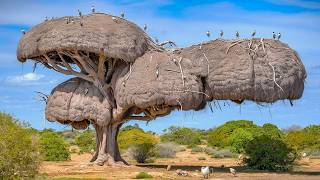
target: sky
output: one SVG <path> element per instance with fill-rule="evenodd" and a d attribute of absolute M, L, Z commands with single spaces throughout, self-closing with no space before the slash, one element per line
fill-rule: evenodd
<path fill-rule="evenodd" d="M 160 41 L 173 40 L 180 48 L 207 40 L 205 32 L 210 30 L 212 40 L 218 37 L 220 30 L 223 30 L 227 39 L 233 38 L 236 31 L 240 31 L 240 36 L 244 38 L 249 36 L 256 29 L 257 37 L 272 38 L 272 32 L 281 32 L 282 36 L 281 40 L 299 53 L 307 71 L 307 76 L 304 93 L 302 98 L 294 102 L 292 107 L 288 101 L 282 101 L 262 107 L 252 102 L 246 101 L 241 106 L 228 101 L 221 101 L 212 112 L 208 107 L 200 111 L 175 111 L 165 117 L 159 118 L 148 123 L 136 121 L 129 122 L 129 124 L 137 123 L 146 130 L 150 130 L 158 133 L 172 125 L 205 129 L 216 127 L 230 120 L 243 119 L 252 120 L 257 124 L 272 123 L 282 128 L 298 125 L 303 127 L 313 124 L 320 124 L 320 44 L 320 1 L 302 0 L 213 0 L 113 0 L 104 1 L 58 0 L 53 1 L 43 0 L 39 1 L 33 0 L 0 0 L 0 110 L 11 114 L 20 120 L 27 122 L 33 127 L 38 129 L 49 128 L 60 130 L 71 129 L 67 126 L 46 121 L 44 115 L 45 103 L 38 98 L 37 91 L 49 94 L 55 86 L 71 77 L 40 67 L 33 72 L 33 64 L 29 62 L 22 64 L 16 60 L 16 48 L 22 35 L 20 29 L 29 29 L 43 21 L 45 17 L 60 17 L 70 15 L 77 15 L 78 8 L 85 14 L 89 13 L 91 5 L 95 5 L 97 11 L 116 15 L 125 12 L 126 19 L 132 21 L 141 27 L 146 23 L 148 27 L 148 34 L 153 38 L 157 37 Z"/>

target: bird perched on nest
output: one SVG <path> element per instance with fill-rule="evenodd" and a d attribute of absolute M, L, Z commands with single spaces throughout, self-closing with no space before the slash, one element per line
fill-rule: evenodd
<path fill-rule="evenodd" d="M 211 34 L 210 35 L 210 31 L 207 31 L 206 34 L 208 38 L 209 38 Z"/>
<path fill-rule="evenodd" d="M 273 39 L 276 39 L 276 35 L 274 31 L 273 34 Z"/>
<path fill-rule="evenodd" d="M 147 26 L 148 25 L 144 24 L 144 28 L 143 28 L 145 32 L 147 30 Z"/>
<path fill-rule="evenodd" d="M 235 169 L 231 168 L 229 168 L 230 172 L 233 176 L 236 176 L 237 171 Z"/>
<path fill-rule="evenodd" d="M 95 6 L 93 4 L 91 7 L 91 12 L 94 13 L 95 13 Z"/>
<path fill-rule="evenodd" d="M 222 38 L 224 33 L 222 29 L 220 32 L 220 38 Z"/>
<path fill-rule="evenodd" d="M 124 18 L 125 17 L 125 13 L 123 12 L 120 13 L 121 18 Z"/>
<path fill-rule="evenodd" d="M 23 29 L 22 29 L 19 31 L 23 34 L 26 34 L 26 31 Z"/>
<path fill-rule="evenodd" d="M 82 13 L 78 8 L 78 14 L 81 18 L 82 17 Z"/>
<path fill-rule="evenodd" d="M 238 31 L 236 31 L 236 37 L 237 39 L 241 36 L 240 35 Z"/>
<path fill-rule="evenodd" d="M 255 29 L 251 35 L 252 38 L 256 35 L 256 31 Z"/>
<path fill-rule="evenodd" d="M 278 40 L 280 40 L 281 36 L 281 33 L 278 33 L 278 38 L 277 36 Z"/>
<path fill-rule="evenodd" d="M 205 166 L 207 167 L 201 167 L 201 172 L 205 179 L 208 179 L 210 174 L 210 170 L 209 166 Z"/>
<path fill-rule="evenodd" d="M 115 17 L 112 17 L 112 20 L 117 23 L 118 21 L 119 20 Z"/>
<path fill-rule="evenodd" d="M 45 21 L 48 21 L 48 17 L 46 15 L 45 17 Z"/>

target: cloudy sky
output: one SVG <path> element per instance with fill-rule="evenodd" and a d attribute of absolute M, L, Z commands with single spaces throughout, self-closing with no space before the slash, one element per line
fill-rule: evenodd
<path fill-rule="evenodd" d="M 290 106 L 289 102 L 282 101 L 266 107 L 262 107 L 250 102 L 246 102 L 240 106 L 230 102 L 220 102 L 221 109 L 216 107 L 212 113 L 208 108 L 199 112 L 188 111 L 182 112 L 178 111 L 172 113 L 168 116 L 151 122 L 146 126 L 144 122 L 139 124 L 146 129 L 158 132 L 167 127 L 173 125 L 201 128 L 205 129 L 219 125 L 229 120 L 238 119 L 248 119 L 260 124 L 271 122 L 283 128 L 293 125 L 306 126 L 312 124 L 320 124 L 320 44 L 320 2 L 316 0 L 231 0 L 217 1 L 201 0 L 118 0 L 98 1 L 60 0 L 50 1 L 0 0 L 0 110 L 12 114 L 19 119 L 28 122 L 37 129 L 47 128 L 68 129 L 69 127 L 45 121 L 44 116 L 44 103 L 37 98 L 36 90 L 49 94 L 52 88 L 69 77 L 39 67 L 33 72 L 32 63 L 21 64 L 16 59 L 16 47 L 21 36 L 20 29 L 29 29 L 33 26 L 43 21 L 45 16 L 52 17 L 59 17 L 69 15 L 76 15 L 79 8 L 83 13 L 89 13 L 92 3 L 96 6 L 97 11 L 118 15 L 124 10 L 126 18 L 141 26 L 148 23 L 148 32 L 151 37 L 156 37 L 160 40 L 171 40 L 176 42 L 178 46 L 183 47 L 206 40 L 205 32 L 209 29 L 212 33 L 212 38 L 217 38 L 220 30 L 224 30 L 226 38 L 233 38 L 236 30 L 240 31 L 240 37 L 248 37 L 253 30 L 257 30 L 257 37 L 271 38 L 273 31 L 283 33 L 282 40 L 299 53 L 306 68 L 308 76 L 303 97 L 299 100 L 294 102 L 294 107 Z"/>

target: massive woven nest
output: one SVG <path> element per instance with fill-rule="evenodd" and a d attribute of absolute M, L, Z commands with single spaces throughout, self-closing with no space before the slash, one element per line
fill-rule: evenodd
<path fill-rule="evenodd" d="M 291 100 L 298 99 L 302 96 L 306 74 L 304 67 L 297 53 L 285 44 L 277 40 L 260 38 L 229 40 L 220 39 L 184 48 L 173 50 L 166 50 L 152 42 L 150 38 L 136 25 L 123 19 L 104 14 L 94 14 L 87 16 L 79 17 L 67 17 L 45 22 L 33 28 L 21 39 L 17 52 L 18 59 L 23 62 L 27 59 L 31 59 L 59 72 L 78 77 L 62 84 L 55 88 L 48 100 L 46 111 L 46 117 L 50 120 L 74 124 L 78 127 L 87 127 L 83 125 L 92 122 L 108 125 L 107 116 L 119 121 L 132 119 L 149 120 L 169 114 L 173 109 L 181 109 L 186 110 L 193 109 L 198 110 L 204 108 L 208 101 L 219 100 L 231 100 L 237 103 L 247 100 L 270 103 L 286 99 Z M 67 23 L 68 18 L 73 20 Z"/>

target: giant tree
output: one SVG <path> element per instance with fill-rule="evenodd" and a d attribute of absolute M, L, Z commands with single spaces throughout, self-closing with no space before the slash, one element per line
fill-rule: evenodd
<path fill-rule="evenodd" d="M 112 165 L 124 162 L 120 155 L 117 142 L 117 135 L 122 124 L 130 120 L 150 121 L 158 117 L 167 115 L 175 109 L 184 110 L 199 110 L 205 108 L 207 103 L 216 100 L 230 100 L 237 103 L 241 103 L 245 100 L 270 103 L 286 99 L 291 100 L 298 99 L 302 96 L 306 74 L 305 69 L 297 53 L 285 44 L 277 40 L 260 38 L 227 40 L 222 38 L 184 48 L 166 49 L 154 42 L 143 30 L 133 23 L 119 17 L 101 13 L 94 13 L 89 15 L 77 17 L 64 17 L 43 22 L 25 33 L 18 44 L 17 57 L 19 61 L 24 62 L 30 59 L 60 73 L 76 76 L 54 88 L 47 100 L 45 112 L 46 118 L 50 121 L 56 121 L 63 124 L 69 124 L 76 129 L 84 129 L 91 123 L 96 130 L 97 152 L 91 160 L 100 165 L 106 164 Z"/>

